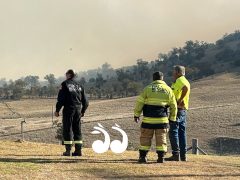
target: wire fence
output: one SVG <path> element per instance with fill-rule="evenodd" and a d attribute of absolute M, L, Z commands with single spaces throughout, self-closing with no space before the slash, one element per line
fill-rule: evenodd
<path fill-rule="evenodd" d="M 54 121 L 54 109 L 52 105 L 51 114 L 51 121 L 49 121 L 49 126 L 47 127 L 41 127 L 35 128 L 28 130 L 25 129 L 25 124 L 29 124 L 31 122 L 28 122 L 26 117 L 15 110 L 8 103 L 4 102 L 2 102 L 12 114 L 13 115 L 18 115 L 14 117 L 20 119 L 21 119 L 20 124 L 19 126 L 13 126 L 16 127 L 21 127 L 21 130 L 18 132 L 4 134 L 0 135 L 0 138 L 16 136 L 21 136 L 21 140 L 24 141 L 24 134 L 28 133 L 32 133 L 40 131 L 55 129 L 59 128 L 60 125 L 61 127 L 61 123 Z M 240 141 L 239 137 L 229 137 L 229 133 L 225 132 L 223 132 L 230 128 L 222 128 L 220 133 L 217 132 L 216 135 L 217 137 L 212 146 L 214 146 L 218 147 L 216 151 L 219 155 L 224 154 L 224 152 L 226 148 L 225 146 L 231 146 L 232 143 L 235 143 L 235 147 L 236 151 L 240 153 Z M 223 104 L 212 106 L 206 106 L 194 107 L 189 109 L 189 112 L 194 113 L 194 111 L 204 110 L 208 110 L 218 108 L 226 108 L 226 107 L 230 108 L 233 106 L 239 106 L 240 108 L 240 103 L 235 102 L 237 103 L 229 104 Z M 107 118 L 98 120 L 84 121 L 82 123 L 83 125 L 108 122 L 112 121 L 116 122 L 123 119 L 122 117 L 118 118 Z M 198 152 L 199 150 L 204 154 L 205 152 L 198 146 L 198 142 L 192 143 L 193 145 L 195 144 L 196 146 L 190 147 L 187 149 Z M 231 112 L 229 117 L 232 121 L 235 117 L 236 119 L 236 126 L 240 126 L 239 118 L 238 120 Z M 135 132 L 139 131 L 139 128 L 135 128 L 127 127 L 123 129 L 126 131 L 135 131 Z M 134 116 L 128 115 L 130 116 L 126 116 L 123 118 L 131 118 Z M 90 132 L 85 132 L 85 134 L 90 134 Z M 193 133 L 194 135 L 194 129 L 193 131 L 192 135 Z M 221 135 L 223 136 L 218 136 Z"/>
<path fill-rule="evenodd" d="M 19 135 L 23 133 L 40 131 L 50 129 L 59 127 L 61 123 L 57 124 L 54 120 L 54 109 L 52 105 L 52 114 L 51 118 L 52 126 L 48 127 L 35 129 L 26 131 L 22 131 L 18 133 L 14 133 L 8 134 L 0 135 L 0 137 L 5 137 L 10 136 Z M 221 107 L 227 107 L 231 106 L 240 105 L 240 103 L 236 103 L 234 104 L 229 104 L 221 105 L 211 106 L 197 107 L 189 108 L 189 111 L 193 111 L 203 109 L 209 109 Z M 82 124 L 87 124 L 98 123 L 110 121 L 123 119 L 122 116 L 121 118 L 117 118 L 111 119 L 113 118 L 107 119 L 96 120 L 86 121 L 82 121 Z M 21 127 L 23 122 L 27 123 L 27 118 L 24 117 L 24 116 L 17 112 L 5 102 L 3 102 L 6 106 L 13 114 L 16 114 L 20 117 L 23 121 L 20 122 L 21 123 L 20 125 Z M 124 130 L 133 130 L 140 131 L 137 129 L 128 128 Z M 123 118 L 131 118 L 134 116 L 126 116 Z M 15 127 L 17 127 L 16 125 Z"/>

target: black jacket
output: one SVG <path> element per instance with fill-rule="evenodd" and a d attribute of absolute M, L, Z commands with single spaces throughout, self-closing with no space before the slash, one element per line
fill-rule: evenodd
<path fill-rule="evenodd" d="M 84 89 L 78 82 L 73 79 L 67 79 L 69 80 L 65 80 L 61 85 L 58 95 L 56 107 L 56 112 L 59 112 L 64 105 L 64 108 L 73 109 L 71 108 L 76 108 L 80 109 L 82 114 L 84 114 L 88 106 L 88 100 L 84 91 Z M 81 105 L 82 105 L 82 109 L 81 109 Z"/>

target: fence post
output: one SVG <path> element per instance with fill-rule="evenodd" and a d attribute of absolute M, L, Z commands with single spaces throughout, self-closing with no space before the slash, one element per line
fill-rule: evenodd
<path fill-rule="evenodd" d="M 26 123 L 25 118 L 22 122 L 21 120 L 21 140 L 23 143 L 24 139 L 24 123 Z"/>
<path fill-rule="evenodd" d="M 222 144 L 222 140 L 223 139 L 219 138 L 219 142 L 220 150 L 220 157 L 222 155 L 223 149 Z"/>
<path fill-rule="evenodd" d="M 52 126 L 53 128 L 54 126 L 54 109 L 53 108 L 54 108 L 52 104 Z"/>
<path fill-rule="evenodd" d="M 198 155 L 199 154 L 198 145 L 198 139 L 192 139 L 192 154 L 194 154 Z"/>

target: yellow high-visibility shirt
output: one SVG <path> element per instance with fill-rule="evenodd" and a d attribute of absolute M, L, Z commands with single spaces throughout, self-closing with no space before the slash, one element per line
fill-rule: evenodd
<path fill-rule="evenodd" d="M 184 104 L 184 107 L 187 111 L 189 107 L 189 103 L 190 89 L 190 85 L 189 81 L 184 77 L 186 76 L 182 76 L 180 77 L 173 83 L 171 87 L 176 98 L 176 102 L 177 101 L 181 98 L 182 93 L 182 89 L 185 85 L 188 89 L 188 91 L 186 95 L 183 100 Z"/>
<path fill-rule="evenodd" d="M 157 117 L 151 116 L 153 117 L 148 117 L 144 116 L 143 121 L 144 123 L 155 124 L 168 123 L 169 119 L 173 121 L 176 121 L 177 109 L 176 99 L 172 90 L 164 81 L 158 80 L 151 83 L 151 84 L 144 88 L 143 92 L 140 95 L 137 99 L 136 105 L 134 111 L 134 116 L 139 117 L 141 114 L 143 110 L 144 106 L 146 106 L 150 107 L 149 112 L 145 113 L 150 115 L 158 112 L 157 108 L 160 107 L 170 107 L 170 116 L 168 117 Z M 156 112 L 151 112 L 155 110 L 156 107 Z"/>

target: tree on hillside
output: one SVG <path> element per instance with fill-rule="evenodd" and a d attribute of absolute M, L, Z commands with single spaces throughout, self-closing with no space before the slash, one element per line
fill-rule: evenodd
<path fill-rule="evenodd" d="M 112 77 L 115 77 L 116 76 L 116 72 L 115 71 L 111 66 L 110 64 L 106 62 L 106 63 L 103 64 L 101 69 L 101 73 L 104 79 L 108 80 L 109 79 Z"/>
<path fill-rule="evenodd" d="M 223 48 L 225 45 L 225 44 L 224 40 L 220 39 L 221 40 L 216 41 L 216 47 L 219 49 Z"/>
<path fill-rule="evenodd" d="M 24 81 L 26 85 L 27 89 L 26 93 L 27 95 L 36 96 L 39 94 L 40 86 L 39 80 L 39 76 L 35 76 L 29 75 L 30 76 L 26 76 L 24 79 Z"/>
<path fill-rule="evenodd" d="M 49 96 L 48 87 L 46 86 L 42 86 L 44 87 L 40 87 L 39 93 L 39 97 L 42 97 L 40 98 L 44 97 L 48 97 Z"/>
<path fill-rule="evenodd" d="M 193 80 L 197 79 L 198 75 L 199 75 L 200 71 L 197 67 L 186 67 L 186 74 L 187 78 Z"/>
<path fill-rule="evenodd" d="M 79 82 L 83 87 L 86 83 L 86 81 L 84 77 L 82 77 Z"/>
<path fill-rule="evenodd" d="M 96 83 L 97 91 L 96 89 L 99 98 L 103 97 L 102 96 L 103 91 L 102 88 L 105 82 L 106 82 L 103 78 L 101 73 L 100 75 L 98 72 L 96 79 Z"/>
<path fill-rule="evenodd" d="M 232 48 L 226 47 L 225 48 L 216 54 L 215 57 L 218 61 L 230 61 L 234 60 L 234 54 L 235 56 L 234 51 L 235 50 L 230 49 Z"/>
<path fill-rule="evenodd" d="M 5 85 L 4 83 L 2 88 L 3 92 L 3 98 L 6 99 L 10 99 L 12 95 L 12 89 L 10 89 L 11 87 L 10 88 L 6 82 Z"/>
<path fill-rule="evenodd" d="M 240 31 L 238 30 L 237 30 L 233 33 L 229 34 L 225 34 L 222 39 L 225 43 L 226 42 L 239 41 L 240 39 Z"/>
<path fill-rule="evenodd" d="M 206 62 L 198 62 L 200 63 L 196 63 L 195 66 L 195 67 L 198 72 L 196 76 L 199 78 L 203 78 L 204 77 L 209 76 L 215 73 L 214 69 L 212 69 L 211 64 L 212 63 Z"/>
<path fill-rule="evenodd" d="M 186 76 L 191 80 L 195 80 L 212 74 L 218 72 L 223 72 L 240 65 L 240 31 L 236 31 L 231 34 L 226 34 L 214 44 L 210 44 L 202 41 L 186 41 L 182 47 L 174 47 L 167 53 L 159 53 L 156 59 L 152 59 L 150 62 L 143 59 L 137 59 L 135 65 L 127 66 L 117 69 L 113 69 L 109 63 L 105 63 L 99 68 L 83 71 L 78 73 L 78 77 L 82 77 L 77 80 L 85 87 L 87 95 L 88 93 L 91 98 L 108 98 L 123 97 L 137 95 L 141 89 L 152 81 L 152 73 L 156 71 L 162 71 L 164 74 L 164 80 L 168 83 L 172 83 L 172 71 L 174 65 L 182 65 L 186 67 Z M 57 85 L 65 77 L 60 77 L 56 80 L 53 74 L 48 74 L 43 78 L 48 81 L 39 83 L 39 77 L 31 75 L 17 81 L 7 81 L 4 79 L 0 79 L 0 96 L 7 99 L 15 97 L 30 96 L 36 96 L 39 94 L 40 97 L 55 96 L 58 90 Z M 21 80 L 25 81 L 26 85 L 22 84 Z"/>
<path fill-rule="evenodd" d="M 10 98 L 13 99 L 17 100 L 23 97 L 24 93 L 24 92 L 26 85 L 24 81 L 25 80 L 19 79 L 15 81 L 13 82 L 14 81 L 10 81 L 10 85 L 9 83 L 8 88 L 11 92 Z"/>
<path fill-rule="evenodd" d="M 148 62 L 141 59 L 138 59 L 137 62 L 138 72 L 138 76 L 139 80 L 143 80 L 149 75 L 148 71 L 149 73 L 148 69 L 149 71 L 148 66 Z"/>
<path fill-rule="evenodd" d="M 115 80 L 115 81 L 112 82 L 113 90 L 114 92 L 117 97 L 123 97 L 123 92 L 124 90 L 121 82 Z"/>
<path fill-rule="evenodd" d="M 57 80 L 54 75 L 55 74 L 51 74 L 47 75 L 43 78 L 46 79 L 48 82 L 48 96 L 51 97 L 56 95 L 57 93 L 57 88 L 56 84 Z"/>
<path fill-rule="evenodd" d="M 105 93 L 106 97 L 106 98 L 111 99 L 113 98 L 114 88 L 112 84 L 113 84 L 113 82 L 109 80 L 109 81 L 106 82 L 103 87 L 103 92 Z"/>
<path fill-rule="evenodd" d="M 128 83 L 128 88 L 127 86 L 128 91 L 131 95 L 136 96 L 140 93 L 143 87 L 142 83 L 138 82 L 137 82 L 132 81 Z"/>
<path fill-rule="evenodd" d="M 4 84 L 7 84 L 7 82 L 6 78 L 1 78 L 0 81 L 0 87 L 3 87 Z"/>
<path fill-rule="evenodd" d="M 49 84 L 53 86 L 56 85 L 56 81 L 57 81 L 54 75 L 55 74 L 51 74 L 47 75 L 43 78 L 47 80 Z"/>

